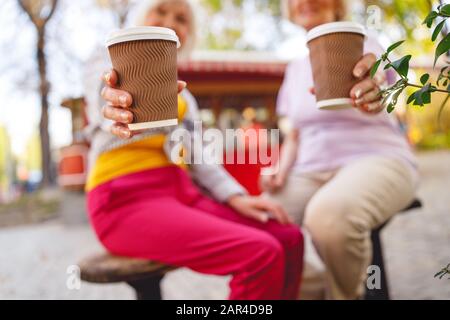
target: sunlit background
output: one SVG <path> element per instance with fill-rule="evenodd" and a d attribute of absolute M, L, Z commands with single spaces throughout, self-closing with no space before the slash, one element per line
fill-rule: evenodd
<path fill-rule="evenodd" d="M 52 85 L 50 98 L 51 102 L 50 130 L 52 138 L 52 146 L 57 147 L 70 143 L 70 116 L 67 111 L 59 107 L 63 97 L 83 95 L 81 81 L 82 65 L 98 46 L 102 45 L 107 33 L 120 24 L 119 12 L 112 10 L 121 6 L 119 2 L 130 2 L 130 12 L 138 1 L 78 0 L 80 1 L 60 0 L 55 14 L 49 23 L 47 38 L 47 49 L 49 73 L 49 79 Z M 198 2 L 200 20 L 210 27 L 199 30 L 200 40 L 196 49 L 204 50 L 262 51 L 270 53 L 271 57 L 282 59 L 289 59 L 305 53 L 304 32 L 281 18 L 278 0 L 242 0 L 238 1 L 224 0 L 203 0 Z M 35 61 L 35 31 L 29 20 L 19 7 L 16 0 L 3 0 L 0 4 L 0 48 L 2 56 L 0 63 L 0 93 L 3 98 L 0 115 L 0 124 L 7 128 L 11 141 L 13 153 L 17 156 L 24 152 L 28 141 L 34 133 L 39 119 L 40 109 L 36 88 L 37 76 Z M 351 7 L 352 19 L 367 23 L 369 27 L 379 32 L 385 45 L 405 37 L 409 40 L 405 50 L 417 57 L 417 64 L 426 67 L 429 62 L 426 58 L 431 52 L 432 44 L 429 40 L 429 31 L 424 27 L 417 27 L 429 9 L 429 0 L 409 1 L 369 0 L 367 1 L 354 1 Z M 366 9 L 365 3 L 381 7 L 380 17 L 373 6 Z"/>
<path fill-rule="evenodd" d="M 2 100 L 0 107 L 0 143 L 4 168 L 0 175 L 5 175 L 5 171 L 14 172 L 14 178 L 39 181 L 41 165 L 39 139 L 39 123 L 41 115 L 41 107 L 39 91 L 39 73 L 37 68 L 36 51 L 37 34 L 35 28 L 17 0 L 2 0 L 0 5 L 0 93 Z M 47 65 L 47 77 L 50 85 L 49 98 L 49 125 L 51 152 L 73 143 L 72 116 L 69 109 L 61 107 L 64 100 L 83 97 L 83 75 L 85 62 L 97 51 L 101 50 L 105 37 L 111 30 L 128 24 L 135 13 L 139 0 L 58 0 L 55 12 L 46 27 L 45 50 Z M 192 60 L 233 61 L 252 61 L 285 63 L 296 57 L 306 54 L 305 32 L 282 18 L 279 0 L 195 0 L 197 17 L 202 23 L 198 31 L 198 39 Z M 349 18 L 364 24 L 373 32 L 377 34 L 384 47 L 401 39 L 408 40 L 398 53 L 407 52 L 415 56 L 412 64 L 415 72 L 434 72 L 431 68 L 433 48 L 428 29 L 420 23 L 437 1 L 419 0 L 348 0 L 350 11 Z M 449 111 L 445 110 L 438 122 L 437 113 L 440 96 L 429 106 L 422 108 L 405 107 L 403 102 L 397 109 L 411 143 L 422 149 L 446 148 L 450 146 Z M 41 15 L 45 16 L 50 8 L 50 1 L 41 0 L 32 2 Z M 203 109 L 202 114 L 206 123 L 216 124 L 210 111 Z M 57 153 L 52 160 L 56 163 Z"/>

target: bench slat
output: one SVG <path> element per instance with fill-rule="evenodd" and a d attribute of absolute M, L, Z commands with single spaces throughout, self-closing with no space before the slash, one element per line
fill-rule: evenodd
<path fill-rule="evenodd" d="M 105 253 L 96 254 L 81 261 L 79 265 L 81 272 L 81 279 L 88 282 L 99 283 L 107 283 L 126 282 L 159 276 L 169 271 L 176 269 L 175 267 L 172 267 L 149 260 L 115 256 L 105 252 Z"/>

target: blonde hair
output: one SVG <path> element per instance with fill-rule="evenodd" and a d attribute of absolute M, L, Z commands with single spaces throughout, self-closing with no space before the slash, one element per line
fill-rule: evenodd
<path fill-rule="evenodd" d="M 197 26 L 195 14 L 195 6 L 192 1 L 188 0 L 145 0 L 140 2 L 140 4 L 136 10 L 137 13 L 133 21 L 132 25 L 137 26 L 141 26 L 145 25 L 149 12 L 165 2 L 177 1 L 182 2 L 186 4 L 189 10 L 191 16 L 189 30 L 189 34 L 185 43 L 183 43 L 179 51 L 179 59 L 187 59 L 190 55 L 194 48 L 196 42 L 196 38 Z"/>
<path fill-rule="evenodd" d="M 336 17 L 336 21 L 340 21 L 344 20 L 347 16 L 347 5 L 346 0 L 334 0 L 336 5 L 335 9 Z M 281 3 L 281 8 L 283 16 L 284 17 L 290 21 L 294 23 L 292 14 L 290 10 L 290 4 L 292 0 L 282 0 Z"/>

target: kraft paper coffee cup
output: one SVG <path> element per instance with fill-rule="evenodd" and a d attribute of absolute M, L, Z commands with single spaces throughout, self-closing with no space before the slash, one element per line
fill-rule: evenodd
<path fill-rule="evenodd" d="M 133 98 L 133 103 L 130 109 L 134 116 L 133 123 L 128 125 L 130 130 L 139 130 L 177 125 L 178 121 L 177 90 L 177 49 L 180 45 L 176 33 L 170 29 L 159 27 L 133 27 L 116 31 L 110 34 L 106 42 L 113 67 L 117 72 L 119 79 L 117 88 L 129 92 Z"/>
<path fill-rule="evenodd" d="M 331 110 L 344 109 L 352 107 L 350 96 L 350 92 L 352 88 L 359 80 L 353 76 L 353 70 L 358 61 L 362 58 L 366 33 L 365 29 L 362 25 L 351 22 L 334 22 L 321 25 L 310 30 L 307 35 L 307 41 L 310 52 L 310 58 L 312 69 L 318 109 L 329 109 Z"/>

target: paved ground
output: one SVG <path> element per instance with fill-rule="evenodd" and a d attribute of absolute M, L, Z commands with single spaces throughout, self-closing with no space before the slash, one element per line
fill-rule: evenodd
<path fill-rule="evenodd" d="M 420 154 L 420 166 L 423 177 L 423 182 L 418 192 L 426 207 L 395 218 L 387 228 L 383 235 L 390 279 L 392 296 L 396 299 L 450 299 L 450 280 L 437 280 L 432 277 L 440 268 L 450 262 L 450 252 L 448 248 L 450 243 L 450 152 Z M 66 283 L 68 278 L 67 267 L 76 264 L 79 258 L 101 248 L 89 228 L 84 225 L 68 227 L 57 221 L 35 225 L 0 229 L 0 298 L 7 299 L 132 299 L 134 293 L 125 285 L 93 285 L 82 283 L 80 290 L 68 290 Z M 163 282 L 163 293 L 166 299 L 221 299 L 227 296 L 227 283 L 230 278 L 200 275 L 184 269 L 170 273 Z"/>
<path fill-rule="evenodd" d="M 386 247 L 385 251 L 393 298 L 402 299 L 450 299 L 450 280 L 439 280 L 433 278 L 434 274 L 450 262 L 450 156 L 450 152 L 423 153 L 419 156 L 422 181 L 418 194 L 424 205 L 423 209 L 413 211 L 395 218 L 384 233 L 383 238 Z"/>

